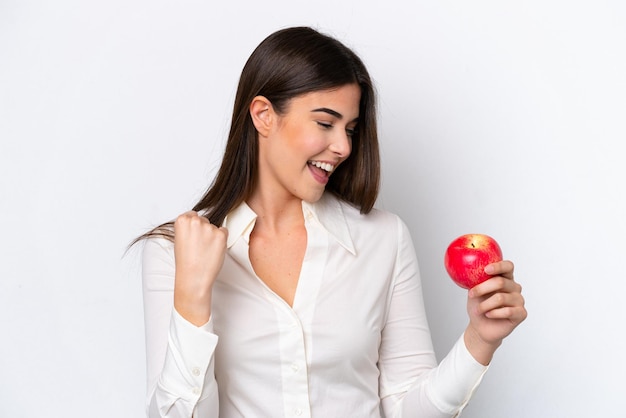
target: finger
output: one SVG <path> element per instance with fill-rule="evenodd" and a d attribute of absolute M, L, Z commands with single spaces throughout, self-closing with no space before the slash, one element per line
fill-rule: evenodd
<path fill-rule="evenodd" d="M 513 278 L 514 266 L 513 262 L 509 260 L 502 260 L 502 261 L 490 264 L 485 267 L 484 272 L 492 276 L 501 275 L 509 278 Z"/>
<path fill-rule="evenodd" d="M 174 228 L 179 227 L 179 228 L 183 225 L 181 224 L 186 224 L 194 218 L 197 217 L 197 212 L 193 211 L 188 211 L 179 215 L 176 219 L 174 223 Z"/>
<path fill-rule="evenodd" d="M 195 211 L 191 210 L 185 212 L 180 215 L 179 214 L 179 218 L 192 218 L 198 216 L 198 213 Z"/>
<path fill-rule="evenodd" d="M 222 227 L 218 227 L 214 225 L 207 222 L 209 227 L 211 228 L 210 232 L 204 235 L 207 243 L 210 243 L 214 250 L 218 250 L 225 249 L 227 244 L 228 232 L 226 228 Z"/>
<path fill-rule="evenodd" d="M 512 293 L 521 293 L 522 288 L 520 284 L 511 279 L 504 276 L 495 276 L 476 286 L 469 290 L 469 298 L 479 298 L 490 294 L 499 292 Z"/>
<path fill-rule="evenodd" d="M 523 322 L 527 317 L 527 313 L 526 309 L 522 306 L 518 306 L 514 307 L 506 307 L 495 309 L 485 313 L 485 316 L 490 319 L 504 320 L 508 320 L 516 324 Z"/>
<path fill-rule="evenodd" d="M 190 226 L 194 227 L 199 226 L 205 226 L 209 225 L 216 230 L 217 227 L 210 223 L 210 221 L 205 217 L 201 215 L 194 211 L 189 211 L 182 214 L 176 219 L 175 224 L 179 224 L 179 227 L 184 225 L 186 226 Z"/>
<path fill-rule="evenodd" d="M 524 299 L 521 294 L 517 293 L 496 293 L 491 296 L 487 298 L 483 301 L 479 303 L 476 309 L 478 314 L 485 314 L 491 311 L 499 309 L 506 307 L 524 307 Z"/>

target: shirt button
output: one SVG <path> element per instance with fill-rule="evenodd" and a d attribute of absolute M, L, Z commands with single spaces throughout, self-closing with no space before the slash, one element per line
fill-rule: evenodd
<path fill-rule="evenodd" d="M 195 386 L 192 390 L 192 393 L 195 395 L 199 395 L 201 392 L 200 388 L 196 387 Z"/>
<path fill-rule="evenodd" d="M 294 363 L 292 363 L 291 367 L 293 372 L 297 372 L 299 369 L 299 368 L 298 364 Z"/>
<path fill-rule="evenodd" d="M 196 367 L 192 369 L 192 373 L 194 376 L 198 376 L 202 373 L 201 372 L 200 368 Z"/>
<path fill-rule="evenodd" d="M 302 409 L 298 408 L 294 410 L 295 415 L 298 416 L 302 415 L 302 411 L 303 413 Z"/>

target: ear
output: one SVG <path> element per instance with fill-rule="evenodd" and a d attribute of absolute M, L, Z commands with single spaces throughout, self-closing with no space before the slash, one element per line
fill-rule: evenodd
<path fill-rule="evenodd" d="M 272 127 L 272 125 L 275 119 L 275 116 L 271 102 L 263 96 L 256 96 L 252 101 L 249 108 L 250 114 L 254 125 L 260 136 L 267 137 Z"/>

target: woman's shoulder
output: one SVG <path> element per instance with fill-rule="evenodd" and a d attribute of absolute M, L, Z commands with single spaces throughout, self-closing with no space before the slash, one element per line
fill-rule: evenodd
<path fill-rule="evenodd" d="M 131 246 L 138 246 L 141 248 L 142 256 L 144 259 L 155 256 L 160 257 L 166 256 L 168 258 L 174 254 L 174 232 L 173 221 L 169 221 L 154 228 L 143 234 L 134 240 Z"/>
<path fill-rule="evenodd" d="M 413 248 L 412 239 L 409 229 L 400 216 L 393 212 L 376 206 L 368 213 L 361 213 L 360 209 L 340 200 L 336 197 L 332 197 L 341 210 L 342 218 L 355 249 L 355 253 L 369 257 L 375 254 L 382 255 L 386 254 L 391 255 Z"/>
<path fill-rule="evenodd" d="M 152 235 L 147 237 L 142 240 L 144 245 L 143 250 L 144 253 L 149 252 L 172 252 L 173 254 L 174 244 L 173 239 L 167 238 L 163 236 L 159 235 Z"/>
<path fill-rule="evenodd" d="M 142 252 L 142 274 L 144 287 L 148 290 L 173 290 L 175 268 L 174 249 L 174 243 L 166 238 L 158 236 L 150 236 L 142 240 L 143 249 Z"/>
<path fill-rule="evenodd" d="M 404 230 L 406 230 L 406 225 L 399 215 L 391 211 L 378 207 L 374 207 L 369 213 L 361 213 L 360 209 L 332 195 L 327 198 L 334 200 L 341 209 L 346 222 L 351 230 L 375 230 L 379 235 L 390 234 L 396 236 Z"/>
<path fill-rule="evenodd" d="M 347 202 L 342 200 L 333 194 L 327 193 L 325 199 L 333 201 L 341 207 L 346 217 L 357 222 L 371 223 L 384 222 L 396 222 L 401 221 L 400 217 L 393 212 L 376 206 L 368 213 L 361 213 L 360 208 L 357 207 Z"/>
<path fill-rule="evenodd" d="M 174 260 L 174 243 L 170 240 L 160 236 L 149 236 L 140 241 L 141 245 L 143 245 L 142 252 L 142 259 L 144 267 L 148 264 L 173 264 Z"/>

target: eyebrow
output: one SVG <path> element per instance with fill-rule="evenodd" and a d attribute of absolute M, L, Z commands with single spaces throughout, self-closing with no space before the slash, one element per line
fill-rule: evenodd
<path fill-rule="evenodd" d="M 337 118 L 338 119 L 342 119 L 343 117 L 344 116 L 340 113 L 334 110 L 327 108 L 318 108 L 311 111 L 312 113 L 315 112 L 321 112 L 326 113 Z M 357 121 L 358 119 L 358 117 L 353 120 L 353 121 Z"/>

